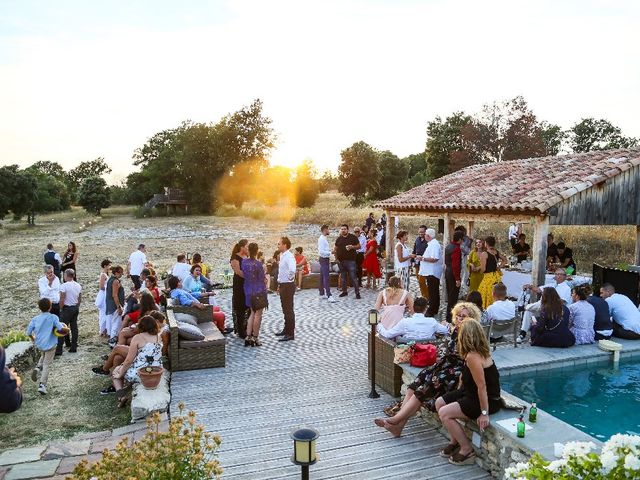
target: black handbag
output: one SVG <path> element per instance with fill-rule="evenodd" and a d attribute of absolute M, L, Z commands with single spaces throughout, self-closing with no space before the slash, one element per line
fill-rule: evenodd
<path fill-rule="evenodd" d="M 251 309 L 255 311 L 266 308 L 268 308 L 268 301 L 267 292 L 262 292 L 264 293 L 260 293 L 252 295 L 250 299 Z"/>

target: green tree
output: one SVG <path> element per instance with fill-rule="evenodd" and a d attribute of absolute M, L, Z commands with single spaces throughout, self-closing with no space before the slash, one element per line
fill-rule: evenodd
<path fill-rule="evenodd" d="M 386 199 L 398 193 L 405 185 L 408 178 L 409 166 L 407 163 L 391 152 L 387 150 L 378 153 L 378 167 L 380 172 L 378 182 L 369 193 L 369 198 L 374 199 Z"/>
<path fill-rule="evenodd" d="M 87 212 L 96 215 L 100 215 L 101 210 L 108 207 L 110 204 L 110 191 L 105 180 L 98 176 L 94 175 L 86 178 L 82 182 L 78 191 L 78 202 Z"/>
<path fill-rule="evenodd" d="M 35 208 L 39 199 L 37 177 L 33 172 L 25 170 L 21 170 L 15 172 L 11 193 L 11 204 L 10 208 L 16 220 L 21 218 L 27 214 L 27 224 L 34 225 L 35 221 L 34 216 Z"/>
<path fill-rule="evenodd" d="M 541 135 L 545 150 L 545 155 L 547 156 L 558 155 L 563 148 L 566 138 L 566 134 L 559 125 L 551 124 L 543 120 L 540 125 L 541 129 Z"/>
<path fill-rule="evenodd" d="M 624 136 L 620 128 L 603 119 L 586 118 L 577 123 L 567 132 L 570 140 L 570 147 L 574 153 L 582 153 L 597 150 L 602 150 L 634 147 L 638 145 L 638 139 L 631 137 Z"/>
<path fill-rule="evenodd" d="M 77 167 L 69 171 L 66 176 L 66 183 L 68 188 L 69 194 L 73 201 L 77 201 L 78 190 L 85 179 L 94 176 L 100 177 L 111 172 L 112 171 L 105 161 L 103 157 L 99 157 L 93 160 L 81 162 Z"/>
<path fill-rule="evenodd" d="M 462 129 L 471 122 L 471 117 L 461 112 L 456 112 L 444 120 L 439 116 L 427 124 L 426 163 L 426 176 L 430 179 L 435 179 L 450 173 L 451 169 L 451 155 L 455 152 L 465 151 L 462 136 Z"/>
<path fill-rule="evenodd" d="M 426 152 L 424 151 L 419 153 L 410 155 L 402 159 L 409 166 L 408 177 L 410 178 L 420 173 L 426 172 L 427 165 L 426 160 Z"/>
<path fill-rule="evenodd" d="M 313 162 L 310 160 L 305 160 L 295 169 L 295 178 L 293 199 L 295 199 L 295 206 L 303 208 L 308 208 L 314 206 L 319 194 L 319 181 L 315 178 L 316 172 Z"/>
<path fill-rule="evenodd" d="M 363 141 L 360 141 L 355 143 L 341 152 L 341 162 L 338 169 L 339 187 L 340 192 L 351 198 L 352 204 L 358 204 L 364 201 L 369 193 L 378 189 L 378 182 L 381 174 L 378 159 L 378 152 L 372 147 Z"/>
<path fill-rule="evenodd" d="M 4 219 L 6 215 L 10 212 L 13 206 L 13 198 L 16 181 L 16 176 L 19 169 L 18 165 L 0 166 L 0 219 Z"/>
<path fill-rule="evenodd" d="M 319 180 L 319 190 L 321 194 L 330 190 L 338 190 L 340 185 L 339 180 L 337 175 L 332 174 L 332 172 L 326 169 Z"/>
<path fill-rule="evenodd" d="M 52 176 L 59 180 L 64 181 L 66 174 L 63 168 L 58 162 L 44 161 L 38 161 L 33 164 L 26 169 L 34 172 L 39 174 L 48 175 Z"/>

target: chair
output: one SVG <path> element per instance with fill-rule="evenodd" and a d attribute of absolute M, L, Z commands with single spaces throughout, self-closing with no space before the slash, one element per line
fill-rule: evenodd
<path fill-rule="evenodd" d="M 517 316 L 509 320 L 492 320 L 489 326 L 489 335 L 493 335 L 499 337 L 506 335 L 513 335 L 513 347 L 517 349 L 517 340 L 519 323 L 519 319 Z M 495 351 L 498 343 L 507 343 L 507 341 L 493 341 L 493 351 Z"/>
<path fill-rule="evenodd" d="M 482 327 L 485 334 L 487 338 L 487 341 L 490 341 L 491 335 L 491 323 L 489 324 L 483 324 Z"/>

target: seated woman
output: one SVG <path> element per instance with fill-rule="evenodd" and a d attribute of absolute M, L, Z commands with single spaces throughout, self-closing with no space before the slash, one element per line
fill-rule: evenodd
<path fill-rule="evenodd" d="M 168 286 L 170 290 L 170 297 L 177 305 L 190 306 L 201 309 L 204 309 L 205 307 L 197 298 L 187 291 L 182 288 L 182 283 L 178 277 L 171 276 L 168 281 Z"/>
<path fill-rule="evenodd" d="M 531 345 L 535 346 L 561 348 L 566 348 L 575 344 L 575 337 L 569 327 L 569 309 L 564 305 L 557 292 L 554 288 L 545 288 L 542 293 L 541 302 L 540 314 L 538 319 L 532 321 L 531 332 Z"/>
<path fill-rule="evenodd" d="M 132 337 L 138 333 L 137 326 L 138 320 L 142 317 L 150 313 L 151 311 L 158 310 L 158 308 L 151 293 L 146 291 L 145 291 L 140 294 L 140 308 L 125 315 L 123 319 L 122 328 L 119 333 L 117 343 L 119 345 L 128 345 Z"/>
<path fill-rule="evenodd" d="M 138 325 L 139 333 L 132 338 L 127 355 L 123 362 L 112 371 L 112 379 L 118 399 L 118 406 L 122 409 L 128 402 L 127 392 L 124 388 L 124 380 L 130 383 L 140 383 L 138 369 L 145 366 L 163 366 L 161 361 L 163 345 L 159 330 L 157 321 L 152 316 L 146 315 L 139 320 Z M 151 362 L 148 361 L 150 356 Z"/>
<path fill-rule="evenodd" d="M 426 317 L 424 313 L 428 305 L 428 301 L 422 297 L 418 297 L 413 304 L 414 313 L 411 317 L 403 318 L 394 326 L 387 330 L 382 323 L 378 327 L 378 332 L 380 336 L 390 339 L 395 339 L 399 342 L 405 342 L 432 339 L 437 333 L 442 335 L 450 333 L 447 322 L 441 323 L 437 322 L 435 318 L 431 317 Z"/>
<path fill-rule="evenodd" d="M 596 314 L 594 307 L 587 301 L 588 295 L 588 290 L 583 286 L 577 286 L 572 289 L 572 299 L 574 303 L 568 306 L 569 312 L 569 323 L 570 329 L 574 336 L 576 345 L 594 343 L 595 339 L 595 333 L 594 326 Z"/>
<path fill-rule="evenodd" d="M 489 425 L 489 415 L 498 411 L 501 408 L 499 374 L 491 356 L 487 338 L 479 322 L 469 318 L 461 322 L 457 342 L 458 355 L 465 361 L 460 376 L 460 387 L 437 398 L 435 407 L 443 424 L 450 434 L 451 442 L 441 451 L 441 455 L 449 458 L 450 463 L 458 465 L 469 464 L 475 462 L 475 454 L 471 443 L 457 419 L 472 419 L 476 421 L 481 431 Z M 422 406 L 417 394 L 406 400 L 399 412 L 389 419 L 376 419 L 376 425 L 385 428 L 396 437 L 400 436 L 407 421 Z"/>
<path fill-rule="evenodd" d="M 382 307 L 382 312 L 379 324 L 384 326 L 384 328 L 389 329 L 393 328 L 403 317 L 406 309 L 409 313 L 413 313 L 413 299 L 407 290 L 404 289 L 400 277 L 394 275 L 388 281 L 388 285 L 378 296 L 376 300 L 375 307 L 379 311 Z"/>
<path fill-rule="evenodd" d="M 210 292 L 206 292 L 205 287 L 201 280 L 201 275 L 202 271 L 200 265 L 192 265 L 190 270 L 190 274 L 184 281 L 183 288 L 200 301 L 202 301 L 206 298 L 212 297 L 216 293 Z M 209 300 L 208 304 L 209 303 L 215 305 L 216 303 Z"/>
<path fill-rule="evenodd" d="M 201 270 L 200 282 L 202 283 L 204 287 L 207 292 L 211 291 L 213 288 L 210 278 L 211 269 L 210 266 L 203 262 L 202 255 L 199 253 L 194 253 L 191 262 L 192 266 L 196 265 L 200 266 Z"/>
<path fill-rule="evenodd" d="M 452 310 L 451 336 L 449 342 L 438 351 L 438 360 L 434 365 L 424 368 L 408 386 L 404 401 L 408 402 L 415 393 L 421 404 L 431 411 L 435 412 L 435 400 L 449 391 L 456 389 L 463 364 L 462 360 L 457 354 L 457 339 L 459 327 L 468 317 L 477 321 L 480 317 L 480 311 L 475 305 L 468 302 L 459 302 Z M 401 408 L 404 402 L 398 402 L 385 408 L 384 412 L 389 416 L 394 416 Z"/>
<path fill-rule="evenodd" d="M 157 277 L 153 275 L 149 275 L 151 276 L 146 277 L 144 282 L 145 290 L 149 292 L 153 296 L 154 302 L 158 305 L 162 305 L 162 295 L 158 287 L 157 282 Z"/>
<path fill-rule="evenodd" d="M 309 266 L 308 262 L 306 258 L 302 253 L 304 249 L 301 247 L 296 247 L 294 256 L 296 263 L 296 280 L 297 290 L 302 290 L 302 284 L 303 276 L 309 275 Z"/>

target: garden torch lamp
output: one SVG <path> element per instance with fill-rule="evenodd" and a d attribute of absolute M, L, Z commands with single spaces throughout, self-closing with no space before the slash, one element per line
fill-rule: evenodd
<path fill-rule="evenodd" d="M 301 476 L 302 480 L 309 480 L 309 466 L 315 464 L 317 460 L 316 449 L 316 440 L 320 434 L 317 431 L 311 428 L 303 428 L 295 431 L 290 435 L 294 441 L 294 453 L 292 459 L 293 463 L 301 466 Z"/>
<path fill-rule="evenodd" d="M 368 321 L 371 328 L 370 343 L 369 350 L 370 348 L 371 368 L 371 390 L 368 396 L 370 398 L 379 398 L 380 396 L 377 392 L 375 388 L 375 372 L 376 368 L 375 349 L 375 343 L 376 329 L 378 322 L 378 309 L 370 309 L 368 316 Z"/>

